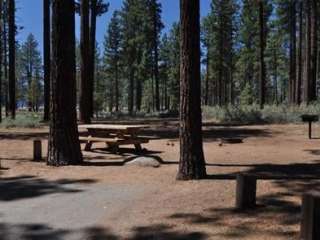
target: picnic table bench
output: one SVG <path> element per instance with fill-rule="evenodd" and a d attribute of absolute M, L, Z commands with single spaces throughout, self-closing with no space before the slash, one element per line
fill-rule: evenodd
<path fill-rule="evenodd" d="M 142 137 L 138 135 L 141 129 L 148 127 L 144 125 L 119 125 L 97 124 L 93 124 L 91 125 L 80 125 L 79 128 L 83 128 L 87 129 L 88 133 L 88 137 L 80 137 L 79 140 L 86 143 L 85 147 L 85 151 L 90 151 L 93 143 L 102 142 L 106 143 L 107 147 L 109 147 L 115 153 L 119 151 L 119 146 L 124 145 L 134 145 L 136 151 L 142 151 L 142 144 L 147 143 L 151 140 L 147 137 Z"/>
<path fill-rule="evenodd" d="M 308 131 L 308 135 L 310 140 L 312 137 L 312 123 L 315 122 L 319 121 L 319 116 L 317 115 L 303 114 L 305 115 L 301 115 L 301 118 L 303 122 L 308 122 L 308 127 L 309 125 Z"/>

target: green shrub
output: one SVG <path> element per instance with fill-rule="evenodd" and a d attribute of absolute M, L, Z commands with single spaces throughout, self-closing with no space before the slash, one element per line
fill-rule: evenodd
<path fill-rule="evenodd" d="M 37 113 L 23 112 L 18 112 L 15 119 L 14 120 L 9 117 L 3 119 L 2 123 L 0 123 L 0 127 L 7 128 L 16 128 L 14 127 L 21 128 L 33 128 L 40 127 L 41 125 L 41 115 Z"/>
<path fill-rule="evenodd" d="M 207 106 L 203 108 L 203 119 L 212 119 L 218 121 L 222 123 L 238 123 L 242 124 L 267 123 L 297 123 L 301 122 L 300 116 L 304 114 L 313 114 L 317 115 L 320 114 L 320 104 L 315 103 L 308 105 L 295 106 L 281 105 L 267 105 L 261 110 L 258 105 L 231 106 L 223 107 L 209 107 Z"/>

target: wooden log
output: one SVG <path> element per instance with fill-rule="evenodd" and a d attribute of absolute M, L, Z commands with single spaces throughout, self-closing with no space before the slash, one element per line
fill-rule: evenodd
<path fill-rule="evenodd" d="M 256 207 L 256 193 L 257 181 L 255 176 L 244 174 L 238 174 L 237 176 L 236 197 L 236 208 L 239 210 L 244 210 L 251 209 L 255 207 Z"/>
<path fill-rule="evenodd" d="M 42 159 L 42 144 L 41 140 L 34 140 L 33 145 L 33 160 L 36 161 L 41 161 Z"/>
<path fill-rule="evenodd" d="M 320 238 L 320 194 L 318 193 L 308 193 L 302 196 L 302 211 L 301 230 L 301 240 L 319 240 Z"/>

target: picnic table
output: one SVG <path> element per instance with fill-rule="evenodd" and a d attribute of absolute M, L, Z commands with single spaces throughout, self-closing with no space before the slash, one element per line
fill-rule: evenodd
<path fill-rule="evenodd" d="M 136 151 L 142 151 L 142 143 L 149 143 L 149 138 L 139 136 L 139 132 L 143 129 L 148 127 L 144 125 L 120 125 L 98 124 L 91 124 L 89 125 L 80 125 L 79 128 L 83 128 L 87 129 L 88 133 L 88 137 L 80 137 L 79 140 L 86 143 L 85 147 L 85 151 L 90 151 L 93 143 L 98 142 L 103 142 L 115 153 L 119 151 L 119 146 L 124 145 L 134 145 Z"/>

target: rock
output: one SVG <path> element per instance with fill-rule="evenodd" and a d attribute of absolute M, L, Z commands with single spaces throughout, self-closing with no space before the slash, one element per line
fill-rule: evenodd
<path fill-rule="evenodd" d="M 149 157 L 139 157 L 135 159 L 126 163 L 126 165 L 135 166 L 146 167 L 150 167 L 157 168 L 161 166 L 160 162 L 153 158 Z"/>

